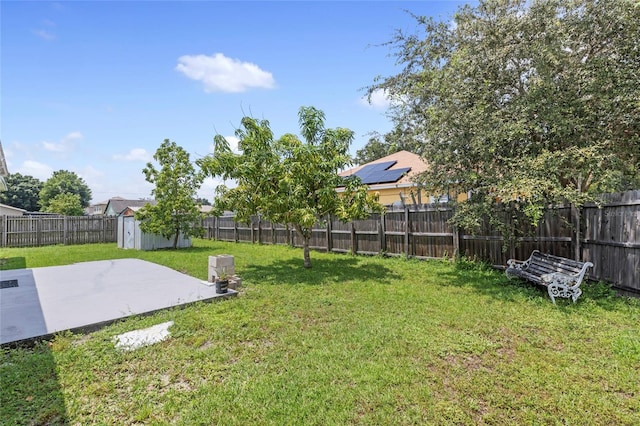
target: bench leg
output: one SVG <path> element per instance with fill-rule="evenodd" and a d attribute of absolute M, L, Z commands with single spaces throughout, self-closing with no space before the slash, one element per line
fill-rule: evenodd
<path fill-rule="evenodd" d="M 577 300 L 582 293 L 582 290 L 578 287 L 570 287 L 566 285 L 554 283 L 548 284 L 548 293 L 553 303 L 555 304 L 555 297 L 571 298 L 574 304 Z"/>
<path fill-rule="evenodd" d="M 571 297 L 573 301 L 573 303 L 576 303 L 577 300 L 582 293 L 582 290 L 578 287 L 576 288 L 574 288 L 572 292 Z"/>
<path fill-rule="evenodd" d="M 555 297 L 559 295 L 559 292 L 557 288 L 552 284 L 547 287 L 548 293 L 553 303 L 554 305 L 555 303 Z"/>

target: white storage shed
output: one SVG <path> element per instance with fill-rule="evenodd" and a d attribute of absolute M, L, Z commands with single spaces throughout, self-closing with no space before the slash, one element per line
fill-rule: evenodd
<path fill-rule="evenodd" d="M 118 225 L 117 244 L 118 248 L 144 250 L 153 250 L 173 247 L 173 239 L 167 239 L 159 235 L 142 232 L 140 228 L 140 221 L 136 220 L 134 216 L 119 215 L 118 218 Z M 178 239 L 177 246 L 179 248 L 191 247 L 191 239 L 180 235 Z"/>

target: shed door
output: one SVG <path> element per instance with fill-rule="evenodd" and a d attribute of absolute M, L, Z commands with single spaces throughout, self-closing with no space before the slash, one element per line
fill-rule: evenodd
<path fill-rule="evenodd" d="M 135 222 L 134 217 L 124 217 L 124 248 L 128 249 L 135 248 Z"/>

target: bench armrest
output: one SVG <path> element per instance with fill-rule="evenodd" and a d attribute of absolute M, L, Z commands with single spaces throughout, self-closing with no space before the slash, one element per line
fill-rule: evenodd
<path fill-rule="evenodd" d="M 508 268 L 520 269 L 525 268 L 528 266 L 529 260 L 522 261 L 514 259 L 508 259 L 507 262 Z"/>

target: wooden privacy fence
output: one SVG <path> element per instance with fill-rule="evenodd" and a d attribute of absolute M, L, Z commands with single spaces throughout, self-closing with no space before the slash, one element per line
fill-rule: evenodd
<path fill-rule="evenodd" d="M 325 251 L 412 257 L 422 259 L 452 257 L 458 254 L 487 261 L 496 267 L 503 268 L 509 258 L 527 259 L 534 249 L 562 257 L 575 258 L 576 252 L 581 261 L 591 261 L 595 266 L 589 271 L 590 279 L 612 282 L 619 290 L 640 295 L 640 190 L 604 195 L 602 206 L 587 205 L 579 218 L 572 206 L 558 206 L 547 211 L 537 228 L 521 229 L 523 234 L 531 234 L 504 248 L 504 239 L 500 232 L 486 223 L 476 235 L 454 227 L 448 222 L 454 211 L 446 204 L 405 208 L 401 211 L 389 211 L 383 215 L 374 214 L 368 219 L 345 223 L 333 218 L 326 219 L 326 224 L 314 226 L 310 247 Z M 233 217 L 210 217 L 203 221 L 206 238 L 227 241 L 273 244 L 287 244 L 302 248 L 302 242 L 293 229 L 254 217 L 249 224 L 236 223 Z M 579 229 L 578 238 L 574 237 L 573 229 Z"/>
<path fill-rule="evenodd" d="M 113 242 L 117 242 L 117 217 L 67 216 L 0 216 L 0 247 L 16 247 L 39 246 L 62 244 L 79 244 Z"/>

